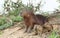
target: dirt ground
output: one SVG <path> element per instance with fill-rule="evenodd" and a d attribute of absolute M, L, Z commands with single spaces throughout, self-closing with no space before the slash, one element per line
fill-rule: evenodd
<path fill-rule="evenodd" d="M 42 36 L 38 35 L 34 35 L 34 33 L 24 33 L 24 30 L 26 29 L 21 29 L 18 25 L 17 27 L 17 23 L 16 25 L 4 30 L 3 31 L 2 35 L 0 35 L 0 38 L 43 38 L 47 38 L 47 35 L 46 34 L 42 34 Z M 45 37 L 43 37 L 43 36 L 44 36 Z"/>
<path fill-rule="evenodd" d="M 41 35 L 34 35 L 34 33 L 24 33 L 24 30 L 26 29 L 21 29 L 20 25 L 19 27 L 20 23 L 18 23 L 13 26 L 4 30 L 3 31 L 3 32 L 0 36 L 0 38 L 48 38 L 49 34 L 50 33 L 44 33 L 40 36 Z M 60 30 L 59 27 L 60 29 L 60 25 L 56 26 L 58 25 L 53 25 L 53 29 L 56 29 Z"/>

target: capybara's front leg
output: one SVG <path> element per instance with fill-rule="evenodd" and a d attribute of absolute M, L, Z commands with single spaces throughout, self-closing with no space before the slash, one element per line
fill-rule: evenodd
<path fill-rule="evenodd" d="M 24 33 L 28 31 L 29 26 L 26 26 L 25 29 Z"/>
<path fill-rule="evenodd" d="M 30 33 L 31 33 L 32 29 L 33 31 L 34 25 L 32 25 L 28 28 L 27 32 Z"/>

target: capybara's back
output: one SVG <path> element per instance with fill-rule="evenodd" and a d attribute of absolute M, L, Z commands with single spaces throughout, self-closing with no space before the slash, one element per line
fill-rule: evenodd
<path fill-rule="evenodd" d="M 47 22 L 48 22 L 48 18 L 47 17 L 42 15 L 36 14 L 36 18 L 37 22 L 36 23 L 43 25 Z"/>

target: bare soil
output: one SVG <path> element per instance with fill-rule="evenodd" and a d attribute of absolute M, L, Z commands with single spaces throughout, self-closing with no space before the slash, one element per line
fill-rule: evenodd
<path fill-rule="evenodd" d="M 29 33 L 24 33 L 25 29 L 24 28 L 22 29 L 19 25 L 23 26 L 23 23 L 22 25 L 19 21 L 19 23 L 15 23 L 14 26 L 11 27 L 4 30 L 3 31 L 3 32 L 0 36 L 0 38 L 48 38 L 48 36 L 49 36 L 51 32 L 46 32 L 41 35 L 35 35 L 34 36 L 35 32 Z M 53 26 L 53 30 L 59 30 L 60 32 L 60 25 L 56 24 L 51 25 Z"/>
<path fill-rule="evenodd" d="M 17 26 L 17 23 L 16 25 L 11 27 L 4 30 L 3 31 L 2 35 L 0 35 L 0 38 L 43 38 L 47 38 L 47 35 L 46 34 L 42 34 L 42 36 L 38 35 L 34 35 L 35 33 L 34 32 L 30 33 L 24 33 L 24 30 L 26 29 L 21 29 L 21 27 Z M 18 24 L 19 26 L 19 23 Z M 45 37 L 43 37 L 43 36 L 44 36 Z"/>

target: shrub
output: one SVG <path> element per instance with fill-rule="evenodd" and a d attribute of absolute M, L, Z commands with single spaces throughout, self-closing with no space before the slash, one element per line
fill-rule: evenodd
<path fill-rule="evenodd" d="M 0 30 L 6 29 L 7 28 L 13 25 L 9 24 L 11 23 L 6 23 L 0 26 Z"/>
<path fill-rule="evenodd" d="M 0 20 L 0 25 L 2 25 L 6 23 L 6 17 L 1 17 Z"/>
<path fill-rule="evenodd" d="M 11 18 L 13 22 L 19 22 L 23 20 L 24 19 L 20 16 L 10 16 L 10 18 Z"/>
<path fill-rule="evenodd" d="M 8 19 L 6 19 L 8 18 L 4 16 L 0 18 L 0 30 L 4 29 L 13 25 L 13 24 L 12 20 Z"/>

